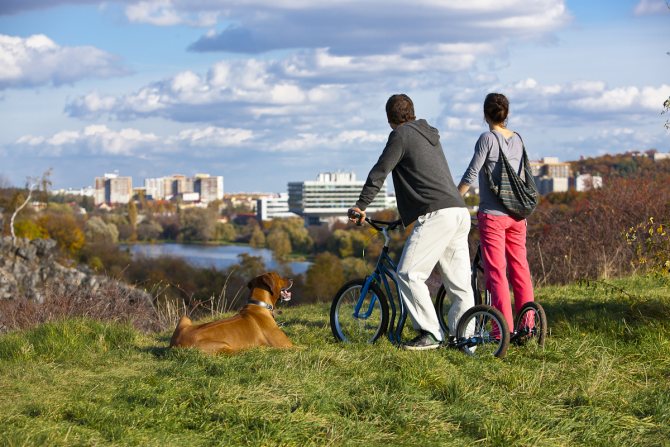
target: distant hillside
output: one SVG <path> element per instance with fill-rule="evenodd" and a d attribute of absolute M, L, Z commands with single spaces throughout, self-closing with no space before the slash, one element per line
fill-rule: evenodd
<path fill-rule="evenodd" d="M 654 177 L 660 174 L 670 174 L 670 159 L 654 160 L 654 154 L 658 153 L 654 148 L 645 152 L 638 152 L 638 151 L 612 155 L 609 154 L 597 157 L 591 157 L 576 161 L 569 162 L 574 172 L 578 172 L 584 174 L 600 174 L 603 178 L 620 177 L 639 177 L 643 176 Z"/>

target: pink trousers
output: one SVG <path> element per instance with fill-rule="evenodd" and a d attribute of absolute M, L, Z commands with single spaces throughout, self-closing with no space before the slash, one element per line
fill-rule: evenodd
<path fill-rule="evenodd" d="M 514 331 L 514 326 L 510 294 L 510 282 L 514 295 L 514 313 L 517 314 L 523 305 L 534 300 L 533 288 L 527 259 L 526 244 L 526 220 L 518 221 L 508 216 L 497 216 L 479 212 L 478 221 L 483 262 L 487 289 L 491 292 L 492 300 L 492 305 L 503 313 L 510 331 Z"/>

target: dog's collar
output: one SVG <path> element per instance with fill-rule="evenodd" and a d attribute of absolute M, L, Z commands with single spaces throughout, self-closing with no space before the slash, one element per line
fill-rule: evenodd
<path fill-rule="evenodd" d="M 275 310 L 273 309 L 275 308 L 271 305 L 265 302 L 253 299 L 249 299 L 247 304 L 251 304 L 266 308 L 267 309 L 271 311 Z"/>

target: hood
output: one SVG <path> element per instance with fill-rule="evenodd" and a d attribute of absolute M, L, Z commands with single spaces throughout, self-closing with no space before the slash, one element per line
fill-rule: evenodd
<path fill-rule="evenodd" d="M 428 124 L 425 119 L 420 119 L 413 121 L 407 122 L 403 125 L 410 127 L 415 130 L 423 136 L 430 144 L 434 146 L 439 143 L 439 133 L 437 129 Z"/>

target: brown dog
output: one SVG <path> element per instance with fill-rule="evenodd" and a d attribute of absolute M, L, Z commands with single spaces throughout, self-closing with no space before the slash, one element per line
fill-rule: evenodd
<path fill-rule="evenodd" d="M 207 353 L 231 353 L 244 349 L 260 346 L 267 346 L 281 348 L 287 348 L 292 346 L 291 342 L 275 321 L 273 311 L 277 300 L 290 300 L 290 294 L 288 290 L 292 284 L 291 280 L 283 278 L 275 272 L 269 272 L 255 278 L 248 283 L 251 293 L 248 302 L 237 315 L 226 319 L 194 326 L 189 317 L 183 316 L 180 320 L 171 338 L 170 347 L 195 347 Z"/>

